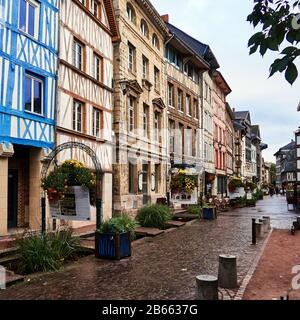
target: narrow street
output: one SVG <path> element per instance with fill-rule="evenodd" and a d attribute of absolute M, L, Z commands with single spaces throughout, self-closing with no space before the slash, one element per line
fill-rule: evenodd
<path fill-rule="evenodd" d="M 266 215 L 270 215 L 273 227 L 289 228 L 292 220 L 297 215 L 293 212 L 287 212 L 285 198 L 276 196 L 272 198 L 266 197 L 264 201 L 260 201 L 256 208 L 245 208 L 221 214 L 216 221 L 199 221 L 181 228 L 173 232 L 166 233 L 160 236 L 136 243 L 133 247 L 133 254 L 131 258 L 118 262 L 99 260 L 95 260 L 93 256 L 86 257 L 62 271 L 35 278 L 30 281 L 11 287 L 0 293 L 0 299 L 122 299 L 126 300 L 135 299 L 159 299 L 164 300 L 175 299 L 195 299 L 195 277 L 200 274 L 217 274 L 218 254 L 233 254 L 237 256 L 239 281 L 243 280 L 262 245 L 262 239 L 256 247 L 251 245 L 251 218 Z"/>

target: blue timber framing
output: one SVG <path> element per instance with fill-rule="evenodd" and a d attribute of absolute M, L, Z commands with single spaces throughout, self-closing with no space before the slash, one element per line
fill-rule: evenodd
<path fill-rule="evenodd" d="M 34 37 L 19 29 L 19 16 L 20 0 L 0 0 L 1 19 L 0 24 L 0 142 L 7 142 L 15 144 L 25 145 L 44 148 L 53 148 L 55 140 L 54 133 L 56 106 L 57 61 L 58 59 L 58 10 L 59 0 L 27 0 L 37 4 L 38 12 L 38 31 Z M 43 81 L 43 112 L 41 115 L 25 111 L 25 97 L 24 86 L 25 74 L 31 74 Z"/>

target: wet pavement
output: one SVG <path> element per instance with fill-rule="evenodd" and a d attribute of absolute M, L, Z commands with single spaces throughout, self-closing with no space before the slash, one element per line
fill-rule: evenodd
<path fill-rule="evenodd" d="M 198 221 L 154 238 L 148 238 L 133 245 L 133 257 L 118 262 L 102 260 L 96 260 L 93 256 L 85 257 L 75 264 L 59 272 L 41 276 L 22 284 L 15 285 L 0 293 L 0 299 L 121 299 L 128 300 L 135 299 L 172 300 L 181 299 L 186 300 L 195 298 L 195 277 L 200 274 L 208 274 L 217 275 L 219 254 L 232 254 L 237 256 L 239 282 L 243 280 L 262 245 L 262 241 L 256 246 L 251 246 L 251 218 L 269 214 L 273 227 L 285 227 L 289 228 L 296 214 L 292 212 L 286 212 L 285 198 L 275 197 L 259 202 L 256 208 L 244 208 L 220 214 L 216 221 Z"/>

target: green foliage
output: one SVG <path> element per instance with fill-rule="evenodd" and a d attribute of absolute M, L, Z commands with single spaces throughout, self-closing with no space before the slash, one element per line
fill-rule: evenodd
<path fill-rule="evenodd" d="M 285 78 L 290 84 L 294 83 L 298 76 L 298 72 L 295 61 L 300 55 L 300 50 L 298 46 L 300 39 L 300 15 L 294 12 L 298 6 L 300 10 L 300 0 L 254 0 L 255 4 L 252 13 L 246 18 L 254 27 L 261 26 L 261 31 L 257 32 L 249 39 L 248 46 L 250 49 L 250 54 L 254 53 L 258 50 L 263 57 L 268 50 L 280 52 L 281 58 L 276 59 L 270 68 L 270 77 L 277 72 L 285 72 Z M 280 51 L 280 47 L 285 40 L 291 44 Z"/>
<path fill-rule="evenodd" d="M 230 181 L 228 185 L 229 190 L 230 192 L 234 192 L 237 188 L 240 188 L 245 186 L 241 179 L 236 177 L 231 180 Z"/>
<path fill-rule="evenodd" d="M 186 170 L 182 169 L 181 169 L 177 171 L 179 172 L 173 174 L 171 178 L 170 187 L 173 192 L 178 190 L 186 192 L 190 194 L 192 194 L 197 186 L 198 184 L 198 177 L 194 175 L 189 175 Z"/>
<path fill-rule="evenodd" d="M 271 179 L 271 183 L 273 186 L 273 188 L 276 184 L 276 166 L 273 162 L 271 165 L 270 171 Z"/>
<path fill-rule="evenodd" d="M 248 181 L 246 181 L 245 186 L 246 190 L 247 189 L 249 188 L 252 192 L 253 191 L 257 188 L 257 186 L 254 182 Z"/>
<path fill-rule="evenodd" d="M 138 225 L 137 221 L 136 221 L 132 219 L 126 214 L 122 214 L 122 215 L 115 217 L 114 217 L 107 221 L 102 224 L 100 230 L 97 230 L 101 233 L 114 233 L 112 234 L 118 233 L 120 233 L 129 232 L 133 238 L 134 234 L 134 230 Z"/>
<path fill-rule="evenodd" d="M 201 209 L 199 205 L 192 205 L 188 206 L 187 210 L 188 214 L 195 215 L 199 215 L 200 213 L 200 211 Z"/>
<path fill-rule="evenodd" d="M 71 258 L 75 255 L 79 243 L 79 239 L 72 236 L 72 230 L 60 230 L 54 233 L 42 234 L 29 234 L 17 240 L 19 250 L 21 267 L 22 273 L 28 274 L 38 272 L 56 271 L 60 269 L 64 261 Z"/>
<path fill-rule="evenodd" d="M 257 200 L 253 198 L 254 199 L 246 199 L 246 203 L 245 201 L 246 206 L 255 206 L 256 204 L 256 202 Z"/>
<path fill-rule="evenodd" d="M 91 170 L 83 166 L 83 164 L 77 161 L 73 160 L 66 161 L 60 166 L 56 168 L 51 172 L 50 172 L 46 178 L 42 180 L 42 186 L 44 190 L 53 191 L 60 193 L 63 193 L 68 186 L 84 186 L 91 190 L 95 187 L 95 178 Z"/>
<path fill-rule="evenodd" d="M 166 206 L 155 204 L 157 205 L 153 205 L 147 206 L 139 210 L 139 211 L 136 218 L 142 227 L 163 228 L 164 228 L 166 222 L 171 219 L 171 214 L 170 209 Z"/>

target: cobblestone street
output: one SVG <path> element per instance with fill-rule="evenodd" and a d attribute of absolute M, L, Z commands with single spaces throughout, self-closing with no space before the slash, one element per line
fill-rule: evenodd
<path fill-rule="evenodd" d="M 86 257 L 70 267 L 60 272 L 46 275 L 33 279 L 29 282 L 17 285 L 0 293 L 0 299 L 154 299 L 195 299 L 195 277 L 202 273 L 217 274 L 219 254 L 233 254 L 237 256 L 239 281 L 243 280 L 262 245 L 262 241 L 255 247 L 251 245 L 251 216 L 271 215 L 273 226 L 289 226 L 295 213 L 286 213 L 285 198 L 274 197 L 260 202 L 256 208 L 245 208 L 221 214 L 216 221 L 199 221 L 181 228 L 173 232 L 169 232 L 155 238 L 148 238 L 133 245 L 133 254 L 131 258 L 118 262 L 95 260 L 93 256 Z"/>

